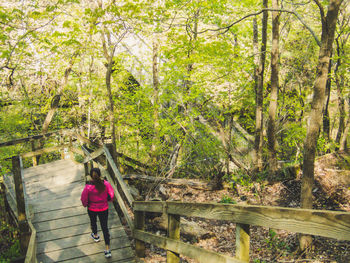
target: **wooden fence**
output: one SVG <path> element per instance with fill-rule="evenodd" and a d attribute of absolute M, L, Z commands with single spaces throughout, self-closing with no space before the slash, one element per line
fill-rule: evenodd
<path fill-rule="evenodd" d="M 136 241 L 136 254 L 140 257 L 144 256 L 144 242 L 153 244 L 168 251 L 167 254 L 167 262 L 179 262 L 179 253 L 202 262 L 249 262 L 250 229 L 250 225 L 286 230 L 287 231 L 320 236 L 342 240 L 350 240 L 350 213 L 333 211 L 292 208 L 262 206 L 202 203 L 164 202 L 148 201 L 150 202 L 136 201 L 133 205 L 135 220 L 134 224 L 135 228 L 133 234 Z M 181 216 L 218 220 L 224 220 L 236 223 L 236 257 L 230 257 L 200 248 L 180 241 L 180 232 L 179 228 Z M 145 212 L 151 212 L 166 213 L 168 217 L 168 232 L 167 237 L 152 234 L 144 231 Z"/>

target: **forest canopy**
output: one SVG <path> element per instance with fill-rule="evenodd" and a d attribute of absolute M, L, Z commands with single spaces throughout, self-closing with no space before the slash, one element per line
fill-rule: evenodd
<path fill-rule="evenodd" d="M 244 174 L 251 176 L 264 172 L 272 178 L 286 166 L 302 163 L 305 143 L 315 96 L 319 60 L 325 41 L 325 30 L 331 26 L 329 11 L 338 8 L 335 19 L 334 36 L 331 40 L 328 71 L 322 99 L 321 122 L 317 130 L 316 156 L 346 148 L 350 124 L 349 105 L 349 64 L 350 6 L 348 1 L 249 1 L 167 1 L 85 1 L 69 0 L 47 1 L 30 0 L 20 1 L 2 1 L 0 7 L 0 80 L 1 84 L 0 103 L 0 142 L 60 129 L 73 128 L 92 140 L 100 143 L 112 141 L 117 151 L 151 166 L 156 175 L 213 179 L 216 175 L 238 176 Z M 1 148 L 1 159 L 29 150 L 21 146 Z"/>

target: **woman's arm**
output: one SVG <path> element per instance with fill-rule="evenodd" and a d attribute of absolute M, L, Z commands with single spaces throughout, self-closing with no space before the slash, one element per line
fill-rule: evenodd
<path fill-rule="evenodd" d="M 83 191 L 81 195 L 81 201 L 83 206 L 86 207 L 88 206 L 88 190 L 87 186 L 85 186 Z"/>
<path fill-rule="evenodd" d="M 108 194 L 110 198 L 109 202 L 110 201 L 113 201 L 114 197 L 114 191 L 110 183 L 106 181 L 106 189 Z"/>

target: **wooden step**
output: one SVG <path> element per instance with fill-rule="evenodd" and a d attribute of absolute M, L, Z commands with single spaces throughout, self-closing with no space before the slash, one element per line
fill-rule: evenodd
<path fill-rule="evenodd" d="M 61 229 L 67 227 L 67 226 L 71 226 L 83 224 L 90 224 L 90 220 L 88 215 L 87 212 L 85 214 L 58 219 L 51 220 L 38 223 L 35 223 L 34 226 L 37 231 L 37 233 L 44 231 L 49 231 L 57 229 Z M 109 216 L 108 221 L 110 225 L 114 224 L 118 224 L 120 223 L 119 218 L 117 220 L 117 215 L 113 213 L 112 212 Z"/>
<path fill-rule="evenodd" d="M 83 234 L 87 234 L 91 233 L 91 229 L 90 224 L 89 224 L 83 223 L 85 224 L 71 226 L 67 226 L 66 228 L 52 230 L 50 231 L 45 231 L 37 233 L 37 242 L 38 244 L 42 243 L 59 239 L 65 238 L 82 235 Z M 110 224 L 110 221 L 108 225 L 110 231 L 115 228 L 120 228 L 122 223 L 118 224 Z M 100 226 L 100 224 L 97 224 L 98 233 L 102 233 Z"/>
<path fill-rule="evenodd" d="M 47 242 L 41 243 L 37 245 L 37 254 L 47 253 L 72 247 L 77 246 L 88 244 L 95 244 L 95 241 L 93 241 L 90 235 L 91 231 L 88 233 L 84 233 L 75 236 L 62 238 Z M 110 231 L 109 229 L 111 241 L 113 239 L 121 238 L 125 238 L 127 237 L 124 230 L 122 226 L 119 227 L 110 229 Z M 101 243 L 104 243 L 103 234 L 101 231 L 99 234 L 101 239 L 100 240 Z"/>

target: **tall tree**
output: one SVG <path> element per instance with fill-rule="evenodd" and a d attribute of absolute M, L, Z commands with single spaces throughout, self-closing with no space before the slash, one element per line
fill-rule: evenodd
<path fill-rule="evenodd" d="M 266 54 L 267 32 L 268 15 L 268 11 L 264 11 L 262 21 L 262 30 L 261 28 L 262 36 L 261 42 L 260 57 L 258 54 L 258 32 L 256 19 L 254 19 L 254 38 L 255 66 L 255 70 L 254 74 L 255 78 L 256 105 L 255 128 L 254 152 L 253 154 L 254 170 L 259 172 L 262 170 L 263 166 L 262 152 L 263 148 L 263 93 L 264 77 Z M 263 0 L 263 8 L 268 8 L 268 0 Z"/>
<path fill-rule="evenodd" d="M 271 83 L 270 102 L 269 109 L 268 132 L 268 138 L 269 160 L 269 170 L 270 176 L 274 176 L 277 170 L 277 153 L 276 118 L 278 98 L 279 72 L 279 35 L 280 13 L 277 11 L 272 11 L 272 36 L 271 59 Z M 272 9 L 279 9 L 279 0 L 272 0 Z"/>
<path fill-rule="evenodd" d="M 316 77 L 313 88 L 313 98 L 311 104 L 311 110 L 309 118 L 309 123 L 307 129 L 307 133 L 304 145 L 304 149 L 303 170 L 301 192 L 301 207 L 303 208 L 312 209 L 313 204 L 312 197 L 312 191 L 314 184 L 314 170 L 316 146 L 322 120 L 322 112 L 324 105 L 326 84 L 327 80 L 330 57 L 332 49 L 339 10 L 343 0 L 330 0 L 327 13 L 327 15 L 322 4 L 319 0 L 313 0 L 319 8 L 320 12 L 322 27 L 321 46 L 319 52 L 318 62 L 316 72 Z M 300 239 L 300 249 L 304 250 L 311 245 L 312 240 L 310 236 L 302 236 Z"/>

